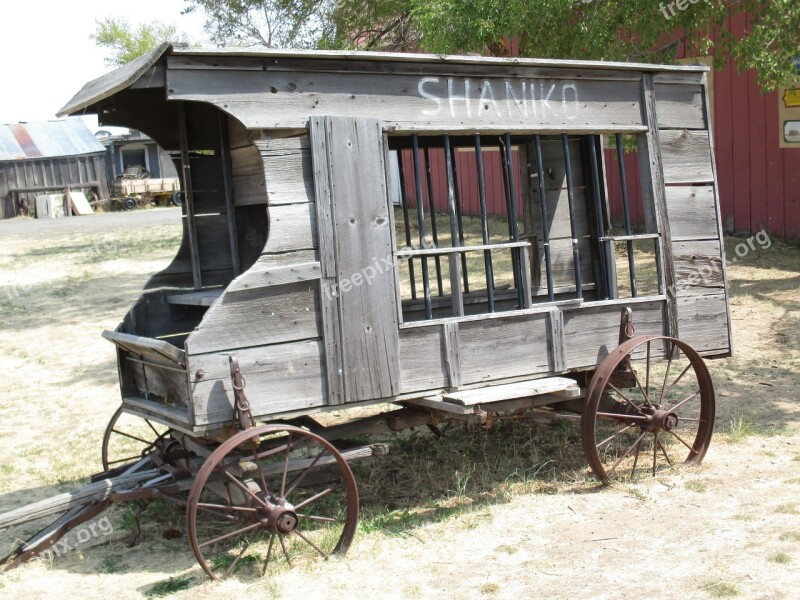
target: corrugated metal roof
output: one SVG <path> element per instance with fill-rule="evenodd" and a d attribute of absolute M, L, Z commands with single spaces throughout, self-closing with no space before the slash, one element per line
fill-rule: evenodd
<path fill-rule="evenodd" d="M 0 161 L 19 160 L 79 155 L 103 152 L 105 148 L 96 138 L 80 117 L 36 123 L 24 123 L 0 125 Z"/>

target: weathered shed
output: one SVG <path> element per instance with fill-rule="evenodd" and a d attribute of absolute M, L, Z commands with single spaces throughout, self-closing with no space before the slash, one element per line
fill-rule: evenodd
<path fill-rule="evenodd" d="M 66 188 L 94 192 L 100 200 L 109 198 L 109 188 L 104 156 L 105 148 L 95 137 L 80 117 L 37 123 L 23 123 L 0 125 L 0 217 L 7 218 L 17 216 L 25 206 L 33 206 L 35 197 L 42 194 L 59 192 Z"/>
<path fill-rule="evenodd" d="M 138 128 L 181 157 L 185 238 L 172 265 L 149 280 L 144 294 L 109 338 L 119 346 L 121 388 L 126 409 L 192 433 L 224 427 L 231 419 L 234 402 L 227 357 L 235 352 L 247 378 L 253 414 L 260 419 L 281 418 L 350 403 L 422 399 L 443 391 L 594 369 L 619 342 L 620 308 L 633 307 L 638 333 L 678 336 L 707 356 L 728 356 L 731 345 L 717 186 L 707 103 L 706 68 L 617 63 L 370 53 L 180 50 L 165 46 L 86 85 L 62 110 L 62 114 L 96 112 L 103 124 Z M 607 180 L 625 164 L 604 158 L 609 144 L 620 157 L 626 139 L 637 147 L 644 228 L 611 221 Z M 395 208 L 389 196 L 389 165 L 397 161 L 403 202 Z M 432 169 L 441 168 L 446 205 L 432 206 Z M 498 222 L 485 213 L 493 193 L 500 196 Z M 471 232 L 464 206 L 479 214 Z M 490 162 L 499 180 L 487 183 Z"/>

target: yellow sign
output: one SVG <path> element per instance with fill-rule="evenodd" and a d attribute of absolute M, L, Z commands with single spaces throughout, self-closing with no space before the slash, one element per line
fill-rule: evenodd
<path fill-rule="evenodd" d="M 783 99 L 785 107 L 800 107 L 800 88 L 796 88 L 792 89 L 784 89 Z"/>

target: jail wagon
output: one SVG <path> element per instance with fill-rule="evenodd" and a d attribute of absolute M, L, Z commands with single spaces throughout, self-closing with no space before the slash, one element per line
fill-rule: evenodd
<path fill-rule="evenodd" d="M 91 490 L 40 510 L 74 510 L 17 551 L 8 562 L 16 564 L 110 501 L 164 497 L 187 504 L 188 538 L 201 565 L 214 578 L 299 555 L 347 551 L 355 531 L 359 494 L 347 462 L 387 451 L 384 445 L 347 442 L 355 435 L 456 421 L 486 425 L 509 414 L 549 422 L 561 419 L 580 421 L 583 450 L 598 482 L 703 460 L 714 426 L 714 390 L 703 358 L 731 355 L 730 323 L 705 67 L 373 53 L 181 50 L 166 45 L 88 84 L 60 111 L 64 114 L 98 113 L 101 124 L 142 130 L 173 155 L 181 173 L 183 241 L 172 264 L 153 276 L 116 331 L 103 333 L 117 348 L 121 401 L 103 440 L 103 472 Z M 317 413 L 383 404 L 384 410 L 326 427 Z"/>

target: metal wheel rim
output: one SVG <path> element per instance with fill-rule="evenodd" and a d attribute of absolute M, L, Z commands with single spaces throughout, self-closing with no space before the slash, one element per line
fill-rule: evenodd
<path fill-rule="evenodd" d="M 660 435 L 673 436 L 680 440 L 688 454 L 682 463 L 697 465 L 701 463 L 709 447 L 713 431 L 715 415 L 715 397 L 712 380 L 705 363 L 698 353 L 687 344 L 677 339 L 658 335 L 635 337 L 622 344 L 610 353 L 599 366 L 589 385 L 581 421 L 582 442 L 584 453 L 591 469 L 601 482 L 607 483 L 627 472 L 627 467 L 619 469 L 622 460 L 636 456 L 630 474 L 632 479 L 635 475 L 641 442 L 652 435 L 653 443 L 652 471 L 656 473 L 658 464 L 662 461 L 673 464 Z M 651 417 L 653 421 L 648 425 L 641 415 L 629 410 L 629 420 L 619 417 L 619 429 L 632 424 L 631 429 L 637 433 L 637 445 L 625 448 L 631 452 L 620 458 L 618 463 L 609 465 L 601 457 L 598 445 L 609 438 L 598 441 L 597 418 L 606 423 L 617 421 L 618 417 L 610 417 L 600 409 L 604 395 L 610 392 L 610 380 L 620 366 L 639 348 L 644 345 L 652 346 L 664 343 L 671 344 L 671 355 L 675 357 L 675 349 L 680 350 L 689 363 L 679 380 L 691 371 L 697 383 L 697 403 L 694 399 L 683 400 L 699 407 L 700 415 L 696 418 L 686 418 L 674 411 L 678 418 L 678 423 L 697 421 L 696 432 L 693 440 L 683 439 L 676 429 L 668 429 L 672 422 L 671 417 L 663 418 L 675 405 L 679 410 L 684 407 L 680 400 L 670 405 L 666 404 L 657 412 L 662 418 Z M 660 394 L 673 389 L 674 385 L 667 385 L 672 361 L 667 357 L 668 363 Z M 647 394 L 643 390 L 641 382 L 637 379 L 636 386 L 644 398 Z M 625 397 L 632 404 L 636 404 L 636 399 Z M 652 427 L 654 431 L 644 431 L 645 427 Z M 645 366 L 649 379 L 649 366 Z M 652 358 L 648 351 L 647 362 Z"/>
<path fill-rule="evenodd" d="M 139 455 L 133 455 L 120 459 L 110 460 L 110 443 L 112 434 L 116 433 L 128 437 L 132 436 L 115 430 L 118 421 L 123 414 L 126 414 L 122 405 L 113 414 L 105 430 L 103 437 L 101 451 L 101 459 L 104 471 L 108 471 L 129 461 L 131 462 L 139 458 L 154 448 L 160 439 L 164 437 L 169 430 L 159 434 L 155 429 L 150 421 L 146 419 L 142 419 L 153 431 L 153 439 L 145 441 L 143 440 L 138 440 L 142 445 L 142 449 Z"/>
<path fill-rule="evenodd" d="M 267 454 L 271 457 L 284 456 L 287 465 L 289 452 L 302 445 L 296 441 L 306 438 L 323 449 L 334 461 L 328 464 L 337 468 L 341 477 L 341 488 L 345 495 L 345 518 L 341 520 L 342 529 L 332 550 L 326 554 L 307 539 L 305 525 L 319 516 L 296 513 L 297 527 L 288 533 L 272 530 L 276 523 L 247 524 L 243 517 L 240 521 L 242 533 L 229 539 L 235 539 L 250 531 L 271 536 L 261 575 L 265 574 L 272 558 L 282 551 L 287 561 L 291 564 L 284 542 L 290 537 L 298 537 L 325 558 L 332 554 L 345 554 L 351 545 L 356 530 L 359 506 L 357 486 L 350 467 L 334 446 L 319 436 L 298 427 L 272 424 L 240 432 L 223 443 L 206 459 L 196 476 L 187 500 L 187 529 L 191 547 L 199 564 L 211 579 L 225 578 L 236 572 L 239 561 L 249 547 L 249 541 L 231 564 L 220 567 L 209 562 L 212 558 L 203 548 L 215 545 L 207 540 L 201 541 L 198 536 L 198 519 L 210 505 L 201 501 L 206 486 L 212 475 L 220 475 L 220 465 L 228 469 L 225 458 L 234 455 L 236 450 L 265 435 L 286 432 L 288 441 L 266 451 L 258 450 L 258 454 Z M 310 465 L 290 480 L 285 471 L 281 473 L 282 484 L 278 494 L 274 494 L 276 499 L 287 501 L 293 494 L 297 477 L 301 480 L 314 469 L 314 460 Z M 250 448 L 244 458 L 253 458 L 257 455 Z M 273 486 L 266 485 L 264 473 L 261 472 L 260 480 L 269 489 Z M 238 510 L 251 510 L 240 503 Z M 257 486 L 264 492 L 262 483 Z M 260 506 L 253 504 L 260 511 Z"/>

